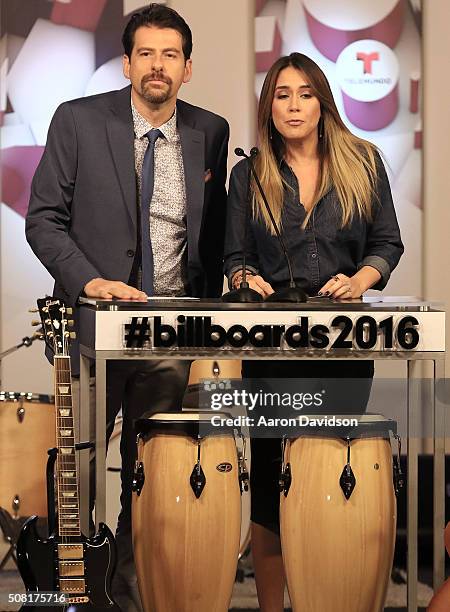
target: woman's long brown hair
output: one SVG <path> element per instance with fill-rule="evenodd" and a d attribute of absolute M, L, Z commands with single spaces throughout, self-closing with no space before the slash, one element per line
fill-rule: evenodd
<path fill-rule="evenodd" d="M 355 214 L 370 220 L 377 174 L 376 163 L 376 149 L 373 144 L 352 134 L 340 117 L 327 78 L 317 64 L 307 56 L 299 53 L 293 53 L 277 60 L 267 74 L 262 88 L 258 110 L 258 143 L 260 153 L 256 159 L 255 166 L 275 219 L 280 224 L 285 184 L 280 171 L 280 159 L 286 154 L 283 138 L 276 129 L 272 120 L 272 106 L 275 89 L 279 74 L 283 69 L 291 66 L 302 72 L 311 88 L 311 93 L 319 99 L 321 111 L 320 129 L 322 133 L 318 141 L 318 152 L 320 160 L 320 171 L 312 206 L 303 224 L 305 228 L 315 205 L 333 185 L 342 209 L 342 226 L 347 225 Z M 254 182 L 252 186 L 253 195 L 254 217 L 262 219 L 270 233 L 274 233 L 269 217 Z"/>

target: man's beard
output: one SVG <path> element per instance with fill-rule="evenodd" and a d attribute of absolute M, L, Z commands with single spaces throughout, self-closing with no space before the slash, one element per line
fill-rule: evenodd
<path fill-rule="evenodd" d="M 141 85 L 141 89 L 142 95 L 145 101 L 152 104 L 161 104 L 167 101 L 171 95 L 172 91 L 172 79 L 159 73 L 157 74 L 148 75 L 142 78 Z M 152 89 L 150 81 L 153 79 L 160 80 L 168 84 L 168 88 L 164 90 L 162 89 Z"/>

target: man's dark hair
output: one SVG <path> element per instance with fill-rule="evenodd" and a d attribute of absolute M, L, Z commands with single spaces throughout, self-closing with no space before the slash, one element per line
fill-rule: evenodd
<path fill-rule="evenodd" d="M 190 58 L 192 50 L 192 34 L 190 28 L 182 17 L 173 9 L 157 3 L 152 3 L 147 7 L 132 15 L 124 30 L 122 38 L 122 43 L 124 48 L 124 52 L 130 59 L 134 43 L 134 36 L 137 29 L 142 26 L 151 26 L 159 28 L 170 28 L 179 32 L 182 37 L 182 48 L 185 60 Z"/>

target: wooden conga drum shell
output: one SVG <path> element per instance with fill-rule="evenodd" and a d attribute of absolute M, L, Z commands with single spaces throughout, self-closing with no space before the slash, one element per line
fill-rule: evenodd
<path fill-rule="evenodd" d="M 48 396 L 38 396 L 30 394 L 22 395 L 18 394 L 2 394 L 0 404 L 0 506 L 6 510 L 13 516 L 30 516 L 34 514 L 42 517 L 47 515 L 46 478 L 47 450 L 55 446 L 55 408 Z M 18 499 L 18 504 L 14 504 L 14 499 Z M 9 399 L 15 395 L 17 399 Z"/>
<path fill-rule="evenodd" d="M 203 379 L 212 379 L 216 378 L 221 379 L 241 379 L 241 372 L 242 364 L 241 360 L 194 360 L 191 366 L 188 385 L 196 385 Z"/>
<path fill-rule="evenodd" d="M 211 405 L 204 385 L 202 381 L 210 381 L 220 385 L 231 384 L 230 381 L 237 379 L 241 379 L 241 370 L 242 364 L 241 360 L 197 360 L 192 363 L 190 373 L 188 384 L 183 400 L 183 410 L 211 410 Z"/>
<path fill-rule="evenodd" d="M 154 435 L 146 441 L 139 440 L 138 460 L 144 463 L 145 481 L 140 495 L 133 493 L 132 510 L 134 555 L 141 598 L 145 612 L 224 612 L 228 610 L 234 582 L 239 550 L 241 505 L 235 441 L 233 437 L 223 435 L 207 437 L 201 441 L 201 465 L 206 478 L 206 484 L 200 497 L 196 498 L 189 482 L 193 468 L 196 463 L 198 446 L 195 440 L 178 433 Z M 231 465 L 231 471 L 218 471 L 217 466 L 226 463 Z"/>
<path fill-rule="evenodd" d="M 388 439 L 378 438 L 357 439 L 351 442 L 351 466 L 356 478 L 356 485 L 349 499 L 345 498 L 339 482 L 343 468 L 347 461 L 347 443 L 337 438 L 304 437 L 293 440 L 287 453 L 292 472 L 292 483 L 287 496 L 281 495 L 280 520 L 283 556 L 289 592 L 294 612 L 380 612 L 383 608 L 393 560 L 396 523 L 396 501 L 392 483 L 393 472 L 391 447 Z"/>

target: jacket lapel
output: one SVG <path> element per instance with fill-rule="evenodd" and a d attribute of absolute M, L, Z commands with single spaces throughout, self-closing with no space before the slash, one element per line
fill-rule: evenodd
<path fill-rule="evenodd" d="M 204 201 L 204 180 L 205 158 L 205 137 L 203 132 L 194 128 L 194 125 L 190 125 L 179 104 L 177 105 L 178 127 L 181 142 L 185 179 L 187 219 L 188 253 L 189 266 L 200 266 L 199 247 L 199 239 L 202 220 Z"/>
<path fill-rule="evenodd" d="M 129 85 L 115 94 L 114 100 L 110 108 L 110 115 L 106 121 L 108 139 L 112 156 L 119 181 L 123 198 L 135 229 L 137 225 L 137 200 L 135 170 L 134 149 L 134 132 L 130 101 L 131 97 L 131 89 Z"/>

